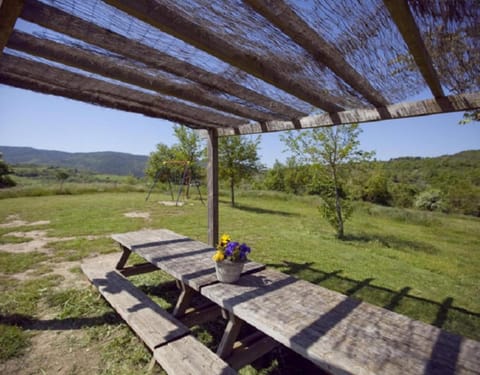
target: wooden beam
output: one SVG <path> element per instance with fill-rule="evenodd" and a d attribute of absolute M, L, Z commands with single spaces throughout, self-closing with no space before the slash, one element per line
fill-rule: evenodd
<path fill-rule="evenodd" d="M 326 66 L 375 106 L 382 107 L 389 104 L 382 94 L 373 87 L 368 80 L 361 76 L 345 59 L 341 52 L 321 36 L 305 22 L 302 18 L 298 16 L 284 0 L 243 0 L 257 12 L 267 19 L 299 45 L 307 51 L 321 64 Z"/>
<path fill-rule="evenodd" d="M 1 56 L 11 34 L 14 28 L 16 21 L 20 15 L 22 11 L 24 4 L 24 0 L 0 0 L 0 56 Z"/>
<path fill-rule="evenodd" d="M 99 80 L 93 80 L 97 82 L 97 87 L 93 86 L 87 77 L 80 74 L 76 74 L 38 62 L 26 59 L 19 60 L 20 67 L 13 66 L 11 62 L 19 58 L 9 55 L 4 55 L 8 57 L 5 65 L 12 71 L 16 69 L 24 69 L 29 75 L 29 72 L 26 66 L 30 67 L 34 73 L 40 76 L 43 70 L 52 77 L 57 74 L 56 80 L 52 80 L 63 86 L 63 80 L 67 81 L 74 79 L 79 88 L 86 87 L 87 90 L 98 91 L 98 88 L 105 88 L 105 92 L 111 89 L 114 95 L 118 92 L 125 93 L 125 98 L 129 97 L 139 102 L 143 102 L 155 109 L 176 115 L 184 116 L 192 119 L 196 119 L 199 123 L 203 123 L 217 125 L 218 127 L 222 126 L 226 123 L 230 123 L 234 126 L 245 124 L 244 120 L 228 116 L 201 108 L 191 106 L 175 101 L 171 100 L 159 95 L 149 94 L 122 86 L 113 84 L 110 86 L 105 81 Z"/>
<path fill-rule="evenodd" d="M 281 64 L 274 64 L 271 58 L 253 53 L 247 49 L 239 50 L 228 41 L 220 37 L 213 31 L 203 27 L 188 14 L 167 2 L 156 0 L 105 0 L 105 2 L 153 26 L 226 62 L 231 65 L 236 67 L 269 83 L 274 86 L 291 94 L 311 104 L 328 112 L 335 112 L 343 109 L 337 103 L 341 100 L 329 94 L 327 90 L 321 90 L 307 81 L 298 81 L 291 78 L 289 74 L 281 71 Z"/>
<path fill-rule="evenodd" d="M 208 154 L 207 181 L 208 193 L 208 244 L 214 248 L 218 242 L 219 234 L 219 203 L 218 168 L 218 138 L 216 129 L 210 129 L 208 132 L 207 144 Z"/>
<path fill-rule="evenodd" d="M 38 92 L 66 97 L 72 99 L 116 109 L 143 114 L 150 117 L 161 118 L 198 128 L 218 127 L 218 124 L 199 121 L 195 116 L 200 117 L 197 109 L 169 101 L 122 86 L 116 85 L 103 81 L 49 66 L 45 64 L 5 54 L 0 60 L 0 82 L 5 84 Z"/>
<path fill-rule="evenodd" d="M 20 31 L 14 31 L 7 44 L 9 48 L 17 50 L 97 74 L 164 94 L 173 96 L 202 105 L 237 115 L 251 120 L 262 121 L 278 119 L 274 115 L 248 108 L 213 95 L 203 88 L 196 85 L 181 84 L 174 81 L 144 73 L 138 68 L 131 67 L 116 59 L 93 53 L 88 52 L 80 48 L 72 47 L 46 39 L 41 39 Z"/>
<path fill-rule="evenodd" d="M 247 124 L 234 129 L 218 129 L 218 135 L 223 136 L 251 134 L 320 127 L 354 123 L 361 123 L 385 120 L 406 118 L 453 112 L 460 112 L 480 109 L 480 92 L 448 96 L 442 98 L 428 99 L 415 102 L 407 102 L 390 105 L 384 108 L 370 109 L 360 109 L 340 112 L 333 114 L 324 114 L 305 117 L 299 120 L 301 127 L 295 126 L 294 122 L 279 121 L 267 122 L 263 128 L 258 124 Z"/>
<path fill-rule="evenodd" d="M 25 6 L 21 15 L 22 19 L 102 48 L 112 52 L 140 62 L 149 66 L 178 76 L 185 77 L 206 87 L 226 93 L 265 108 L 272 113 L 278 114 L 278 118 L 290 119 L 304 116 L 306 114 L 292 107 L 269 98 L 221 76 L 202 69 L 194 65 L 171 56 L 167 54 L 106 29 L 35 0 L 25 0 Z"/>
<path fill-rule="evenodd" d="M 445 96 L 436 71 L 434 67 L 430 56 L 426 48 L 421 34 L 406 0 L 384 0 L 385 5 L 389 11 L 392 18 L 399 30 L 408 47 L 410 53 L 413 57 L 422 75 L 429 87 L 435 98 L 440 98 Z"/>

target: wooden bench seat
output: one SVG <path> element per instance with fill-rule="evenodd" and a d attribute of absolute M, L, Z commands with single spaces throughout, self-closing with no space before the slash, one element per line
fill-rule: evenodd
<path fill-rule="evenodd" d="M 188 328 L 182 323 L 155 303 L 150 298 L 114 269 L 119 254 L 111 254 L 85 261 L 81 267 L 83 271 L 89 279 L 99 290 L 102 295 L 112 306 L 153 353 L 155 360 L 170 374 L 237 374 L 234 370 L 214 353 L 192 336 Z"/>

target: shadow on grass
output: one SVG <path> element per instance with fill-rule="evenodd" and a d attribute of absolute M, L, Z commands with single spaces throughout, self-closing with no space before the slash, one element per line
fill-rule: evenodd
<path fill-rule="evenodd" d="M 362 280 L 357 280 L 340 275 L 343 270 L 336 270 L 332 272 L 326 272 L 317 268 L 313 262 L 299 263 L 284 261 L 277 264 L 267 264 L 267 266 L 278 269 L 286 273 L 349 296 L 361 300 L 433 325 L 451 332 L 471 338 L 475 340 L 480 340 L 480 313 L 476 312 L 454 305 L 454 299 L 450 296 L 439 302 L 411 295 L 412 288 L 406 285 L 398 290 L 389 289 L 371 284 L 375 279 L 369 278 Z"/>
<path fill-rule="evenodd" d="M 367 235 L 365 234 L 357 235 L 346 235 L 342 240 L 349 242 L 362 242 L 366 243 L 377 242 L 383 246 L 389 248 L 394 248 L 403 251 L 407 251 L 422 252 L 428 254 L 436 254 L 440 251 L 430 244 L 424 243 L 418 241 L 414 241 L 402 239 L 394 236 L 382 235 Z"/>
<path fill-rule="evenodd" d="M 53 319 L 39 319 L 31 316 L 19 314 L 4 315 L 0 315 L 0 324 L 16 326 L 29 330 L 37 330 L 41 331 L 52 330 L 74 330 L 105 325 L 117 325 L 123 323 L 123 321 L 116 313 L 112 311 L 99 316 L 91 317 L 80 317 L 60 319 L 55 318 Z"/>
<path fill-rule="evenodd" d="M 284 211 L 277 210 L 273 210 L 256 207 L 254 207 L 242 204 L 236 203 L 234 207 L 236 209 L 237 209 L 258 214 L 265 214 L 278 215 L 288 217 L 300 216 L 301 215 L 295 213 Z M 228 201 L 223 201 L 222 199 L 221 203 L 230 204 L 230 202 Z"/>

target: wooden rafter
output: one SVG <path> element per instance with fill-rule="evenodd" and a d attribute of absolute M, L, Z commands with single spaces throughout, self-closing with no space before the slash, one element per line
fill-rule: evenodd
<path fill-rule="evenodd" d="M 141 104 L 111 96 L 106 94 L 94 94 L 86 92 L 75 92 L 69 89 L 51 82 L 42 81 L 9 72 L 0 72 L 0 83 L 14 87 L 44 94 L 59 96 L 112 109 L 122 110 L 122 111 L 141 114 L 145 116 L 155 118 L 168 119 L 165 114 Z M 193 128 L 205 128 L 206 124 L 201 124 L 192 119 L 182 118 L 170 114 L 169 121 L 174 121 Z"/>
<path fill-rule="evenodd" d="M 32 84 L 31 90 L 38 91 L 39 86 L 47 93 L 103 105 L 110 104 L 103 99 L 111 99 L 111 103 L 119 103 L 126 111 L 131 107 L 133 112 L 137 112 L 140 108 L 151 116 L 193 125 L 197 127 L 219 127 L 227 123 L 238 125 L 242 122 L 232 120 L 225 116 L 169 100 L 157 95 L 152 95 L 123 86 L 117 85 L 97 79 L 85 76 L 38 62 L 15 56 L 4 54 L 0 61 L 0 72 L 2 80 L 11 79 L 21 80 Z M 46 83 L 52 90 L 46 91 Z M 99 99 L 104 102 L 97 103 Z M 37 87 L 33 84 L 37 82 Z"/>
<path fill-rule="evenodd" d="M 384 2 L 408 47 L 410 53 L 413 57 L 423 77 L 427 83 L 431 91 L 436 98 L 440 98 L 445 96 L 436 71 L 433 65 L 432 60 L 426 48 L 421 34 L 406 0 L 384 0 Z"/>
<path fill-rule="evenodd" d="M 365 98 L 372 104 L 377 107 L 382 107 L 389 104 L 387 100 L 363 77 L 349 64 L 338 50 L 314 30 L 286 4 L 284 0 L 243 0 L 257 12 L 263 16 L 311 54 L 319 63 L 323 64 L 332 70 L 336 75 L 342 79 Z"/>
<path fill-rule="evenodd" d="M 237 115 L 251 120 L 262 121 L 275 119 L 274 115 L 248 108 L 215 96 L 203 88 L 191 85 L 187 85 L 149 74 L 142 73 L 140 69 L 127 66 L 115 59 L 88 52 L 80 48 L 72 47 L 46 39 L 42 39 L 19 31 L 14 31 L 11 36 L 7 45 L 10 48 L 24 52 L 97 74 L 164 94 L 173 96 L 199 104 Z"/>
<path fill-rule="evenodd" d="M 140 43 L 86 21 L 55 8 L 42 3 L 36 0 L 25 0 L 25 4 L 21 18 L 49 29 L 69 36 L 112 52 L 138 61 L 146 65 L 181 77 L 185 77 L 203 85 L 208 89 L 218 90 L 265 108 L 272 113 L 277 114 L 279 118 L 299 118 L 306 114 L 280 102 L 268 98 L 219 75 L 209 72 L 189 63 L 176 58 Z"/>
<path fill-rule="evenodd" d="M 277 67 L 273 66 L 271 61 L 266 57 L 252 53 L 245 49 L 240 51 L 212 31 L 202 27 L 189 15 L 175 7 L 165 2 L 157 0 L 105 0 L 105 2 L 137 18 L 202 50 L 267 82 L 274 86 L 287 92 L 311 104 L 328 112 L 336 112 L 342 110 L 341 106 L 335 103 L 341 102 L 340 98 L 333 97 L 327 90 L 323 92 L 306 81 L 296 81 L 287 74 L 282 73 Z"/>
<path fill-rule="evenodd" d="M 480 92 L 465 94 L 448 96 L 434 99 L 428 99 L 415 102 L 394 104 L 383 108 L 369 109 L 360 109 L 340 112 L 333 114 L 325 114 L 309 116 L 303 118 L 299 120 L 300 127 L 293 122 L 287 121 L 278 121 L 268 122 L 261 126 L 261 124 L 246 124 L 234 129 L 218 129 L 218 135 L 222 136 L 251 134 L 321 127 L 345 124 L 371 122 L 384 120 L 405 118 L 452 112 L 459 112 L 480 109 Z"/>
<path fill-rule="evenodd" d="M 23 8 L 24 2 L 23 0 L 0 0 L 0 57 L 6 44 L 13 30 L 16 21 L 20 15 Z"/>

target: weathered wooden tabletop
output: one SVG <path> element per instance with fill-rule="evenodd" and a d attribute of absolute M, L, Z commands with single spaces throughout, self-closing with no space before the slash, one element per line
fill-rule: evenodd
<path fill-rule="evenodd" d="M 266 270 L 243 276 L 235 285 L 214 284 L 201 289 L 201 294 L 281 343 L 297 352 L 333 374 L 480 374 L 480 343 L 442 331 L 437 328 L 381 308 L 349 298 L 341 294 L 273 270 Z"/>
<path fill-rule="evenodd" d="M 112 235 L 112 238 L 126 248 L 136 253 L 158 268 L 168 273 L 197 291 L 203 286 L 218 282 L 215 271 L 215 267 L 212 257 L 214 253 L 214 248 L 203 243 L 178 234 L 169 230 L 163 229 L 157 230 L 149 230 L 125 233 Z M 262 264 L 254 262 L 247 262 L 244 267 L 243 274 L 254 272 L 266 268 Z"/>

